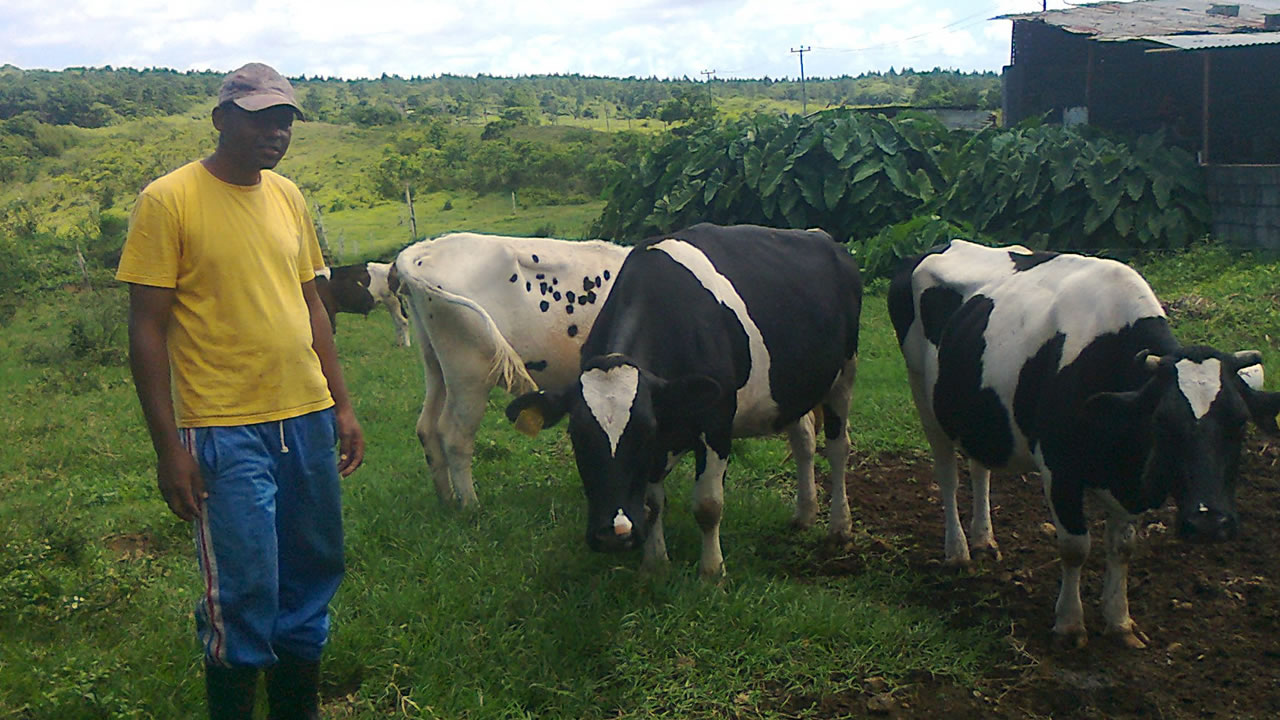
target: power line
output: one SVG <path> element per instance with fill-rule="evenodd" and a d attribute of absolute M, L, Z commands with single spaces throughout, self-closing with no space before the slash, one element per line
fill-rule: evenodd
<path fill-rule="evenodd" d="M 800 68 L 800 76 L 802 87 L 802 110 L 803 114 L 807 115 L 807 92 L 805 84 L 805 80 L 803 58 L 804 53 L 812 50 L 811 46 L 802 46 L 798 48 L 792 48 L 790 52 L 799 54 Z"/>
<path fill-rule="evenodd" d="M 819 50 L 830 52 L 862 52 L 898 46 L 902 43 L 927 37 L 949 29 L 961 29 L 957 26 L 968 24 L 975 25 L 986 21 L 989 13 L 998 9 L 998 5 L 987 10 L 969 15 L 942 26 L 914 35 L 901 38 L 888 42 L 856 48 L 818 47 Z"/>

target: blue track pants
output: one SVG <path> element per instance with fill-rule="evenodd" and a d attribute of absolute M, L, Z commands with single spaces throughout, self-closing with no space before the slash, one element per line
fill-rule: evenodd
<path fill-rule="evenodd" d="M 183 429 L 184 441 L 199 462 L 208 495 L 193 526 L 204 590 L 195 610 L 197 630 L 209 662 L 217 665 L 266 667 L 276 663 L 278 650 L 305 660 L 319 660 L 329 629 L 328 606 L 344 574 L 340 482 L 336 459 L 336 425 L 332 408 L 285 420 L 231 427 Z"/>

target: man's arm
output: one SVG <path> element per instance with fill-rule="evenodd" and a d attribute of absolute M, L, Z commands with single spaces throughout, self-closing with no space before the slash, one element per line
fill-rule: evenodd
<path fill-rule="evenodd" d="M 339 364 L 331 326 L 328 315 L 312 281 L 302 283 L 302 290 L 308 306 L 313 337 L 313 347 L 318 357 L 331 394 L 335 403 L 335 412 L 339 437 L 339 472 L 344 477 L 348 476 L 362 464 L 364 452 L 364 441 L 362 429 L 356 418 Z"/>
<path fill-rule="evenodd" d="M 175 293 L 174 289 L 129 284 L 130 302 L 128 328 L 131 369 L 136 389 L 157 458 L 157 481 L 159 489 L 172 512 L 184 521 L 191 521 L 198 513 L 200 499 L 207 497 L 198 464 L 188 450 L 181 443 L 174 416 L 166 335 Z"/>

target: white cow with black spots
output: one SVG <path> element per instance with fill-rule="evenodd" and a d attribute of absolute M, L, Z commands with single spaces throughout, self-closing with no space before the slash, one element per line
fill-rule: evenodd
<path fill-rule="evenodd" d="M 557 388 L 576 380 L 580 349 L 629 248 L 598 240 L 574 241 L 455 232 L 409 246 L 396 259 L 390 283 L 405 300 L 424 364 L 425 398 L 416 429 L 440 500 L 467 506 L 477 503 L 471 469 L 475 437 L 492 387 L 500 386 L 518 395 L 539 388 Z"/>
<path fill-rule="evenodd" d="M 970 562 L 970 549 L 997 554 L 990 520 L 988 481 L 990 470 L 1039 471 L 1056 529 L 1063 572 L 1053 632 L 1070 643 L 1082 645 L 1087 637 L 1080 594 L 1081 569 L 1091 549 L 1084 504 L 1086 491 L 1100 499 L 1107 511 L 1102 609 L 1106 633 L 1128 647 L 1144 647 L 1145 638 L 1129 615 L 1126 568 L 1134 548 L 1136 516 L 1173 498 L 1177 505 L 1177 535 L 1188 541 L 1221 541 L 1236 537 L 1235 480 L 1247 420 L 1275 434 L 1280 393 L 1262 392 L 1261 354 L 1251 351 L 1226 354 L 1206 346 L 1183 346 L 1175 339 L 1159 302 L 1140 274 L 1119 262 L 1077 255 L 1030 251 L 1021 247 L 989 248 L 957 240 L 905 263 L 890 285 L 889 309 L 906 363 L 915 403 L 934 456 L 934 475 L 943 495 L 946 562 L 959 565 Z M 956 449 L 970 457 L 974 485 L 971 536 L 967 545 L 956 505 Z"/>

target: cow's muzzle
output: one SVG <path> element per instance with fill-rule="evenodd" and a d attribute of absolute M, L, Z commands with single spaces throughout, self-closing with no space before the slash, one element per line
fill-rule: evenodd
<path fill-rule="evenodd" d="M 1208 543 L 1225 541 L 1236 538 L 1239 532 L 1238 521 L 1234 516 L 1202 506 L 1184 515 L 1180 514 L 1177 529 L 1179 539 L 1195 543 Z"/>

